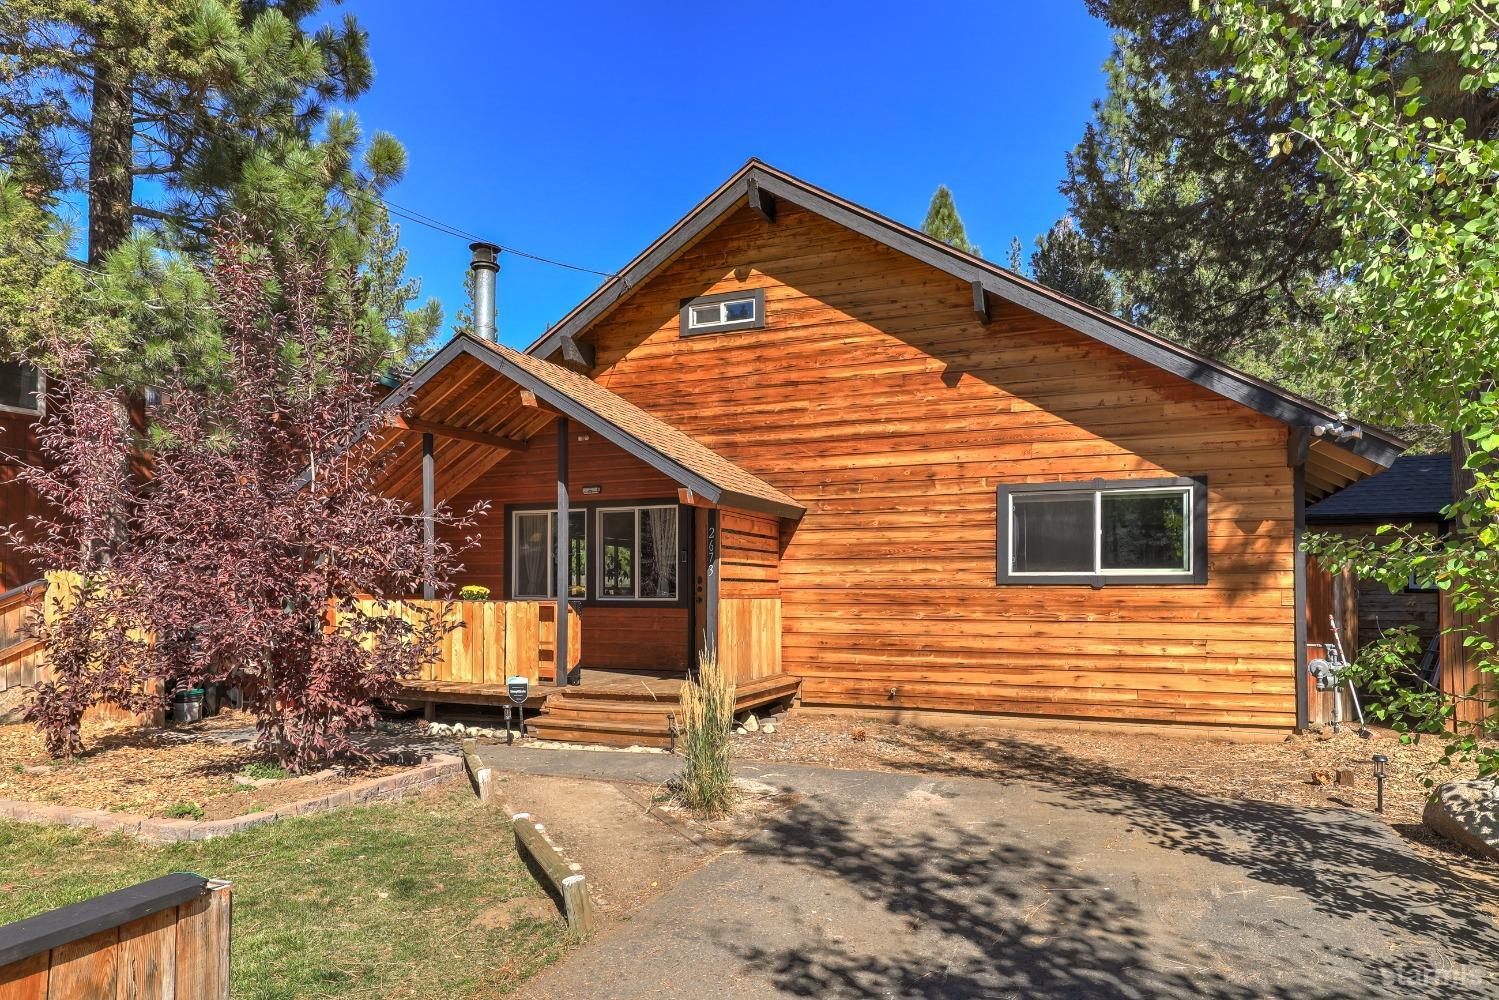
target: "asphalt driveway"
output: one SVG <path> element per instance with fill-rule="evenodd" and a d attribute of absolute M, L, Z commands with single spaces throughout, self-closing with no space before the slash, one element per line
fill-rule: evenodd
<path fill-rule="evenodd" d="M 1347 998 L 1375 996 L 1490 997 L 1499 991 L 1499 938 L 1475 888 L 1414 854 L 1378 820 L 1347 810 L 1318 810 L 1222 800 L 1114 776 L 1095 767 L 1080 772 L 1060 765 L 1055 785 L 784 767 L 742 769 L 750 777 L 809 795 L 754 838 L 727 852 L 533 982 L 524 995 L 535 998 L 861 997 L 1250 997 Z M 495 766 L 528 772 L 658 782 L 676 766 L 668 757 L 494 748 L 486 754 Z"/>

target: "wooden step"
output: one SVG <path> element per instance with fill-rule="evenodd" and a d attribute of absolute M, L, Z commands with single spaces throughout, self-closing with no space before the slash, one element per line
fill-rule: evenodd
<path fill-rule="evenodd" d="M 644 687 L 635 688 L 612 685 L 597 687 L 581 686 L 565 688 L 565 697 L 583 700 L 613 700 L 651 704 L 677 704 L 680 692 L 680 684 L 676 682 L 665 683 L 657 682 L 653 685 L 653 690 L 648 690 Z"/>
<path fill-rule="evenodd" d="M 546 702 L 546 710 L 550 712 L 563 713 L 591 713 L 595 712 L 626 713 L 639 716 L 664 716 L 669 713 L 679 713 L 680 709 L 677 702 L 645 702 L 621 699 L 587 699 L 567 697 L 561 697 L 554 695 Z"/>
<path fill-rule="evenodd" d="M 527 728 L 530 735 L 543 739 L 580 743 L 619 746 L 669 747 L 671 740 L 664 723 L 660 731 L 626 722 L 595 722 L 551 719 L 547 714 L 528 721 Z"/>

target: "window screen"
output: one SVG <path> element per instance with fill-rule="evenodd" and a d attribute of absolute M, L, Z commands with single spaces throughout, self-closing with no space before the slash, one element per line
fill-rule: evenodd
<path fill-rule="evenodd" d="M 1037 494 L 1015 497 L 1013 508 L 1013 571 L 1019 573 L 1092 572 L 1094 567 L 1094 498 L 1092 493 L 1081 494 Z"/>

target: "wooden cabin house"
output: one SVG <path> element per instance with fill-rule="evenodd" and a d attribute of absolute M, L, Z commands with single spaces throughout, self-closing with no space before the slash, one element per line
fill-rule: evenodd
<path fill-rule="evenodd" d="M 1384 525 L 1441 535 L 1449 529 L 1444 515 L 1452 500 L 1451 456 L 1445 453 L 1399 456 L 1390 468 L 1309 507 L 1306 516 L 1308 530 L 1372 539 Z M 1359 579 L 1340 584 L 1349 588 L 1348 598 L 1338 604 L 1347 608 L 1341 625 L 1347 634 L 1349 653 L 1377 639 L 1385 630 L 1414 626 L 1421 647 L 1435 664 L 1439 647 L 1439 591 L 1433 582 L 1411 579 L 1403 589 L 1393 590 L 1377 581 Z"/>
<path fill-rule="evenodd" d="M 1307 506 L 1391 465 L 1404 443 L 896 223 L 767 165 L 752 160 L 523 352 L 467 335 L 450 342 L 390 396 L 425 442 L 394 461 L 389 489 L 413 501 L 493 502 L 463 579 L 509 601 L 565 602 L 577 623 L 556 654 L 583 683 L 557 691 L 549 734 L 625 743 L 666 715 L 662 688 L 711 647 L 748 691 L 797 692 L 804 706 L 1288 729 L 1308 720 L 1306 566 L 1297 544 Z"/>

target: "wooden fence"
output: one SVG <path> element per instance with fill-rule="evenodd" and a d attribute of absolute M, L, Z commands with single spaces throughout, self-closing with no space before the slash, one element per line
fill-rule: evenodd
<path fill-rule="evenodd" d="M 1470 635 L 1481 634 L 1488 641 L 1499 645 L 1499 620 L 1480 624 L 1472 615 L 1459 612 L 1454 608 L 1449 594 L 1443 590 L 1439 597 L 1440 653 L 1441 672 L 1439 685 L 1445 693 L 1463 699 L 1476 688 L 1476 700 L 1458 700 L 1453 722 L 1476 723 L 1484 722 L 1488 706 L 1483 702 L 1499 698 L 1499 676 L 1479 671 L 1474 653 L 1466 648 L 1464 638 Z M 1489 723 L 1499 726 L 1499 718 L 1489 718 Z"/>
<path fill-rule="evenodd" d="M 40 679 L 42 660 L 39 645 L 36 641 L 21 638 L 20 631 L 36 600 L 47 587 L 46 581 L 37 580 L 0 594 L 0 692 L 13 688 L 30 686 Z"/>
<path fill-rule="evenodd" d="M 229 998 L 232 901 L 230 885 L 179 872 L 0 927 L 0 1000 L 93 1000 L 97 998 L 149 1000 L 223 1000 Z"/>
<path fill-rule="evenodd" d="M 554 602 L 525 601 L 452 601 L 448 619 L 458 626 L 445 637 L 439 661 L 424 666 L 420 680 L 451 683 L 503 685 L 508 676 L 525 676 L 534 683 L 555 675 L 556 609 Z M 582 638 L 581 622 L 576 611 L 569 608 L 569 670 L 580 662 Z M 390 604 L 391 614 L 425 614 L 442 606 L 440 601 L 409 600 Z M 364 607 L 373 612 L 376 605 L 370 601 Z"/>
<path fill-rule="evenodd" d="M 781 673 L 781 601 L 778 597 L 724 598 L 720 599 L 717 646 L 719 665 L 739 683 Z"/>

